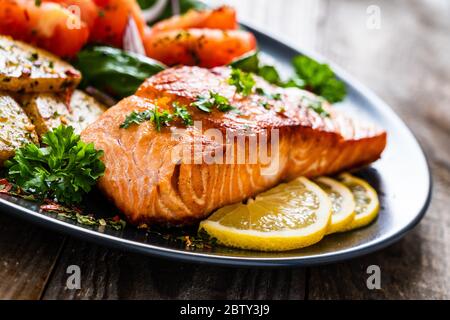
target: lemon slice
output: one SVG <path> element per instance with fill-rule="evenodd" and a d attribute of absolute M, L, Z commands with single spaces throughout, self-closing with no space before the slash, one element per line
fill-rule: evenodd
<path fill-rule="evenodd" d="M 349 188 L 353 194 L 355 201 L 356 205 L 355 210 L 355 218 L 350 224 L 345 227 L 343 231 L 348 231 L 365 226 L 369 224 L 377 217 L 379 210 L 379 202 L 378 197 L 376 192 L 368 183 L 361 179 L 355 177 L 347 173 L 339 175 L 339 181 Z"/>
<path fill-rule="evenodd" d="M 355 208 L 356 206 L 353 194 L 345 185 L 333 179 L 326 177 L 320 177 L 313 181 L 317 184 L 326 192 L 330 199 L 332 204 L 332 208 L 331 223 L 326 233 L 329 234 L 345 230 L 346 226 L 350 224 L 354 220 L 355 214 Z"/>
<path fill-rule="evenodd" d="M 306 178 L 302 177 L 290 182 L 282 184 L 249 200 L 246 204 L 240 203 L 223 207 L 218 210 L 206 220 L 202 221 L 199 228 L 204 230 L 211 236 L 217 239 L 223 245 L 247 249 L 266 251 L 282 251 L 300 248 L 311 245 L 321 240 L 326 233 L 331 219 L 331 202 L 325 192 L 318 186 Z"/>

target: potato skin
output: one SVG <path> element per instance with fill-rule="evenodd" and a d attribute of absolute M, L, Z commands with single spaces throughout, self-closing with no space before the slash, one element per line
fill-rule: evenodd
<path fill-rule="evenodd" d="M 22 93 L 31 92 L 62 92 L 68 90 L 72 90 L 78 85 L 81 80 L 81 76 L 80 72 L 70 65 L 56 56 L 46 51 L 34 47 L 6 36 L 0 36 L 0 90 Z"/>
<path fill-rule="evenodd" d="M 94 99 L 94 98 L 79 90 L 75 90 L 71 97 L 69 106 L 66 105 L 65 96 L 50 93 L 32 94 L 24 95 L 21 99 L 23 109 L 35 126 L 39 137 L 62 124 L 66 125 L 70 125 L 74 127 L 76 133 L 80 133 L 83 129 L 93 122 L 106 110 L 105 106 Z"/>
<path fill-rule="evenodd" d="M 10 95 L 0 92 L 0 167 L 3 165 L 4 161 L 14 156 L 16 149 L 17 149 L 29 143 L 38 143 L 38 138 L 34 126 L 20 106 Z"/>

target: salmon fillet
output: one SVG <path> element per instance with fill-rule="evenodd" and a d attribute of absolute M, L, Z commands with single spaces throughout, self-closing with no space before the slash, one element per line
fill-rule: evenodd
<path fill-rule="evenodd" d="M 368 164 L 378 159 L 386 145 L 386 132 L 373 125 L 354 120 L 323 102 L 322 106 L 329 116 L 320 115 L 312 106 L 316 106 L 319 98 L 308 92 L 297 89 L 285 89 L 272 86 L 259 78 L 255 77 L 259 94 L 255 93 L 245 96 L 236 92 L 236 88 L 228 83 L 230 71 L 226 66 L 209 70 L 196 67 L 180 67 L 166 70 L 148 79 L 134 95 L 123 100 L 103 114 L 99 119 L 82 132 L 82 139 L 87 142 L 93 142 L 96 148 L 104 150 L 105 174 L 99 181 L 99 187 L 127 217 L 131 223 L 160 223 L 173 225 L 190 224 L 206 217 L 217 208 L 249 198 L 282 182 L 301 176 L 311 177 L 330 174 Z M 186 126 L 178 120 L 158 131 L 150 120 L 126 129 L 119 127 L 131 112 L 156 108 L 172 112 L 173 102 L 186 106 L 195 122 L 194 126 Z M 225 112 L 214 110 L 209 114 L 189 104 L 211 92 L 218 93 L 227 98 L 236 110 Z"/>

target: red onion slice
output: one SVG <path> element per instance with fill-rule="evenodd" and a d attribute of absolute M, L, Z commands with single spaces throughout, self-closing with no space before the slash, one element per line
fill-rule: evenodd
<path fill-rule="evenodd" d="M 144 19 L 148 23 L 150 23 L 154 21 L 159 17 L 160 17 L 167 5 L 168 1 L 169 0 L 157 0 L 155 4 L 149 8 L 147 9 L 142 10 Z"/>
<path fill-rule="evenodd" d="M 145 56 L 146 54 L 142 40 L 142 39 L 136 24 L 132 16 L 129 16 L 128 22 L 125 31 L 123 39 L 123 46 L 124 50 L 143 55 Z"/>

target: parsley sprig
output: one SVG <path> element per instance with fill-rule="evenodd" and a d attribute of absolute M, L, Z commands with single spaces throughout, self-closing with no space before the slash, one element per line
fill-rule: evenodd
<path fill-rule="evenodd" d="M 162 126 L 168 126 L 173 119 L 173 115 L 166 110 L 161 111 L 156 107 L 153 109 L 149 109 L 139 112 L 133 111 L 128 115 L 124 121 L 120 126 L 120 128 L 128 129 L 132 124 L 140 124 L 146 121 L 150 121 L 154 123 L 157 131 L 161 131 Z"/>
<path fill-rule="evenodd" d="M 306 97 L 306 96 L 302 98 L 302 102 L 306 105 L 305 106 L 313 110 L 318 114 L 323 117 L 328 117 L 330 116 L 329 112 L 323 107 L 324 99 L 319 97 L 313 98 Z"/>
<path fill-rule="evenodd" d="M 209 95 L 201 96 L 197 97 L 197 100 L 191 103 L 191 106 L 193 106 L 204 112 L 211 113 L 214 107 L 218 109 L 218 110 L 222 112 L 226 112 L 237 109 L 232 106 L 227 98 L 210 90 Z"/>
<path fill-rule="evenodd" d="M 303 82 L 302 88 L 315 93 L 323 97 L 331 103 L 342 101 L 346 94 L 346 88 L 343 82 L 337 79 L 334 73 L 327 64 L 322 64 L 306 56 L 295 56 L 292 62 L 298 77 L 297 81 L 301 79 Z"/>
<path fill-rule="evenodd" d="M 274 66 L 264 65 L 260 62 L 258 52 L 253 53 L 233 62 L 231 66 L 244 72 L 250 72 L 258 75 L 270 83 L 282 87 L 297 87 L 314 93 L 321 96 L 331 103 L 335 103 L 344 100 L 346 93 L 346 89 L 345 84 L 336 77 L 329 65 L 320 63 L 308 57 L 299 55 L 293 58 L 292 62 L 296 75 L 286 81 L 282 80 L 277 70 Z"/>
<path fill-rule="evenodd" d="M 29 194 L 33 194 L 42 199 L 48 198 L 63 204 L 72 204 L 80 202 L 84 194 L 89 192 L 98 179 L 104 174 L 105 166 L 100 159 L 104 151 L 96 150 L 92 143 L 87 144 L 80 140 L 80 136 L 74 133 L 73 127 L 61 125 L 57 128 L 45 134 L 42 139 L 42 148 L 31 143 L 17 150 L 15 156 L 10 160 L 6 161 L 7 173 L 7 179 Z"/>
<path fill-rule="evenodd" d="M 180 118 L 182 121 L 186 126 L 193 125 L 193 121 L 192 117 L 185 106 L 183 106 L 176 102 L 173 103 L 174 111 L 174 116 Z"/>
<path fill-rule="evenodd" d="M 152 109 L 148 109 L 140 112 L 134 111 L 127 116 L 124 121 L 119 127 L 126 129 L 134 124 L 138 125 L 146 121 L 150 121 L 154 123 L 157 131 L 161 131 L 162 127 L 170 125 L 171 122 L 179 118 L 186 126 L 193 124 L 193 120 L 191 115 L 185 106 L 183 106 L 176 102 L 175 101 L 172 105 L 174 112 L 170 113 L 166 110 L 161 111 L 156 107 Z"/>
<path fill-rule="evenodd" d="M 239 69 L 233 68 L 231 72 L 230 79 L 229 77 L 228 83 L 236 87 L 236 92 L 240 93 L 244 96 L 247 96 L 251 94 L 256 83 L 251 73 L 248 73 L 243 71 Z"/>
<path fill-rule="evenodd" d="M 282 96 L 281 93 L 270 93 L 266 92 L 263 88 L 258 87 L 255 89 L 255 93 L 261 96 L 263 96 L 271 100 L 275 100 L 277 101 L 281 100 Z"/>
<path fill-rule="evenodd" d="M 212 108 L 214 105 L 213 101 L 211 101 L 211 97 L 209 96 L 198 96 L 196 100 L 197 101 L 192 102 L 191 105 L 191 106 L 195 107 L 204 112 L 210 113 L 211 111 L 212 113 Z"/>

